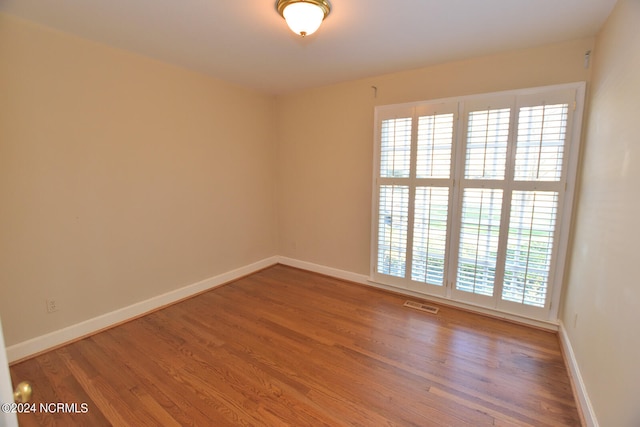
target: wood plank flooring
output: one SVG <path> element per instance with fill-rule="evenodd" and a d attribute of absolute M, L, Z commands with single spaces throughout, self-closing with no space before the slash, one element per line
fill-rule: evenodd
<path fill-rule="evenodd" d="M 192 426 L 580 426 L 580 422 L 557 335 L 442 306 L 437 316 L 403 307 L 405 297 L 279 265 L 11 367 L 13 381 L 29 379 L 34 385 L 34 403 L 78 403 L 77 412 L 82 412 L 81 403 L 86 403 L 87 413 L 50 413 L 20 414 L 20 426 L 52 425 L 67 426 Z"/>

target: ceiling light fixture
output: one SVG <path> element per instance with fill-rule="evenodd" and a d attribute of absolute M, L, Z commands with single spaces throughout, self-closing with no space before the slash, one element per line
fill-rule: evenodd
<path fill-rule="evenodd" d="M 323 20 L 327 17 L 330 12 L 330 6 L 327 0 L 277 0 L 276 7 L 278 12 L 286 21 L 291 30 L 295 33 L 304 37 L 313 33 L 319 28 Z"/>

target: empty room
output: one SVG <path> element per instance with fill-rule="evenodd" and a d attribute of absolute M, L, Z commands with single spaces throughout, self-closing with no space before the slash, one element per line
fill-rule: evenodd
<path fill-rule="evenodd" d="M 0 426 L 184 426 L 640 426 L 640 356 L 640 282 L 633 271 L 640 262 L 640 0 L 459 0 L 282 0 L 88 1 L 0 0 Z"/>

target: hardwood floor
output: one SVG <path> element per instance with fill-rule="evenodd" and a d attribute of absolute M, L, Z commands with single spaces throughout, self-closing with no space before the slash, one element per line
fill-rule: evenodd
<path fill-rule="evenodd" d="M 572 426 L 581 425 L 556 335 L 442 306 L 437 316 L 403 307 L 405 297 L 279 265 L 11 367 L 13 379 L 29 379 L 34 385 L 34 403 L 77 403 L 77 412 L 82 412 L 81 404 L 86 402 L 86 413 L 50 413 L 20 414 L 20 425 L 217 426 L 236 425 L 281 426 Z"/>

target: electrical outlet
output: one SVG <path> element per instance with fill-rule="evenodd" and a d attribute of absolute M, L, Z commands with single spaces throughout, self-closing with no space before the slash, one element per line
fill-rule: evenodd
<path fill-rule="evenodd" d="M 58 304 L 56 300 L 52 298 L 50 298 L 46 300 L 47 313 L 51 313 L 55 312 L 59 310 L 59 308 Z"/>

